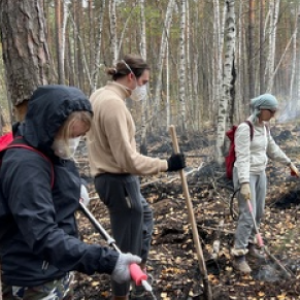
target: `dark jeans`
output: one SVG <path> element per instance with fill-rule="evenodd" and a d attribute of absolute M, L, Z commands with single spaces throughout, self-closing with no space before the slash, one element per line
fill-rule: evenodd
<path fill-rule="evenodd" d="M 96 190 L 101 200 L 107 207 L 109 211 L 112 233 L 117 245 L 123 253 L 129 252 L 137 255 L 141 257 L 144 264 L 147 261 L 153 228 L 153 215 L 152 210 L 146 200 L 141 194 L 139 181 L 137 176 L 126 174 L 110 174 L 106 173 L 100 175 L 95 178 L 95 184 Z M 112 288 L 115 296 L 124 296 L 128 294 L 130 283 L 118 284 L 116 282 L 112 282 Z"/>

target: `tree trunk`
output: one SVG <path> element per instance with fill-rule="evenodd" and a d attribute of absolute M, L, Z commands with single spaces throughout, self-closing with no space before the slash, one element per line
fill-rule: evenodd
<path fill-rule="evenodd" d="M 62 39 L 63 29 L 63 23 L 62 19 L 64 18 L 64 16 L 62 17 L 62 0 L 55 0 L 55 18 L 56 38 L 56 47 L 57 59 L 58 79 L 58 83 L 60 84 L 64 84 L 65 75 L 64 74 L 64 55 L 63 51 L 64 51 L 62 43 L 63 43 Z"/>
<path fill-rule="evenodd" d="M 142 105 L 141 126 L 141 136 L 140 151 L 142 154 L 147 155 L 147 145 L 146 136 L 147 130 L 146 115 L 148 100 L 148 96 L 143 100 L 141 104 Z M 145 0 L 140 0 L 140 10 L 141 30 L 141 40 L 140 44 L 141 44 L 140 48 L 141 56 L 146 60 L 147 60 L 146 41 L 146 32 L 145 11 Z"/>
<path fill-rule="evenodd" d="M 275 0 L 270 0 L 270 16 L 271 14 L 270 20 L 271 34 L 270 34 L 269 55 L 269 62 L 268 60 L 269 68 L 269 73 L 268 71 L 269 77 L 267 91 L 270 93 L 272 93 L 273 86 L 274 82 L 275 72 L 274 68 L 275 64 L 276 43 L 277 25 L 279 16 L 280 0 L 274 1 Z"/>
<path fill-rule="evenodd" d="M 161 38 L 160 49 L 158 55 L 157 63 L 156 68 L 157 72 L 156 73 L 156 80 L 154 88 L 155 89 L 154 94 L 154 103 L 155 107 L 154 110 L 154 114 L 157 114 L 159 110 L 159 105 L 161 100 L 162 82 L 162 78 L 163 62 L 165 57 L 166 47 L 168 40 L 169 34 L 172 18 L 172 14 L 175 2 L 174 0 L 169 0 L 165 16 L 163 30 Z"/>
<path fill-rule="evenodd" d="M 255 18 L 255 4 L 254 0 L 249 0 L 249 20 L 248 41 L 249 39 L 248 47 L 249 51 L 248 55 L 249 67 L 249 95 L 250 99 L 255 97 L 255 81 L 254 77 L 255 69 L 254 56 L 255 58 L 254 51 L 254 44 L 255 40 L 254 38 Z"/>
<path fill-rule="evenodd" d="M 101 57 L 100 52 L 101 54 L 102 35 L 103 29 L 103 23 L 105 7 L 105 0 L 102 0 L 101 3 L 99 16 L 97 41 L 96 46 L 95 52 L 96 54 L 94 65 L 94 67 L 91 72 L 92 82 L 91 92 L 95 91 L 98 83 L 99 73 L 100 63 Z"/>
<path fill-rule="evenodd" d="M 181 10 L 180 27 L 180 34 L 179 51 L 180 55 L 179 62 L 179 99 L 181 104 L 180 111 L 180 122 L 179 122 L 181 130 L 184 132 L 186 129 L 186 96 L 185 92 L 186 74 L 186 47 L 185 49 L 186 41 L 186 1 L 188 0 L 181 0 L 180 3 Z"/>
<path fill-rule="evenodd" d="M 23 120 L 27 109 L 27 100 L 31 97 L 32 93 L 38 86 L 49 83 L 50 57 L 45 36 L 45 23 L 43 11 L 39 1 L 7 0 L 2 0 L 0 3 L 1 17 L 0 22 L 3 57 L 7 80 L 8 98 L 16 107 L 16 120 Z"/>
<path fill-rule="evenodd" d="M 235 0 L 226 0 L 227 12 L 225 34 L 225 40 L 226 44 L 224 66 L 223 89 L 223 94 L 219 104 L 218 118 L 217 131 L 216 158 L 217 162 L 221 165 L 223 161 L 224 144 L 225 138 L 226 124 L 228 116 L 228 105 L 230 101 L 233 101 L 232 96 L 232 90 L 234 86 L 234 76 L 233 78 L 234 70 L 235 42 L 235 14 L 234 10 Z M 232 119 L 232 115 L 228 117 Z"/>
<path fill-rule="evenodd" d="M 112 59 L 113 65 L 115 65 L 118 59 L 118 49 L 117 30 L 117 26 L 116 7 L 116 0 L 109 0 L 109 15 L 110 29 L 111 49 Z"/>
<path fill-rule="evenodd" d="M 259 52 L 260 60 L 260 94 L 263 94 L 265 91 L 264 72 L 265 64 L 264 47 L 265 39 L 264 30 L 265 10 L 265 0 L 260 0 L 260 48 Z"/>
<path fill-rule="evenodd" d="M 84 50 L 82 47 L 82 21 L 83 13 L 82 0 L 76 0 L 74 1 L 78 1 L 77 8 L 75 12 L 74 19 L 76 36 L 77 40 L 77 56 L 78 76 L 78 87 L 84 90 L 85 85 L 84 76 L 84 69 L 85 71 L 83 60 L 84 60 L 84 56 L 83 54 Z"/>

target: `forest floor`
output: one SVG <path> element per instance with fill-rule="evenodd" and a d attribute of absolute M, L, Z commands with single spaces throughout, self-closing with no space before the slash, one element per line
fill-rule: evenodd
<path fill-rule="evenodd" d="M 300 205 L 300 180 L 291 176 L 288 168 L 270 161 L 267 168 L 267 172 L 269 181 L 265 214 L 260 230 L 269 251 L 286 268 L 291 271 L 291 278 L 287 278 L 284 273 L 273 260 L 267 256 L 264 262 L 251 261 L 252 272 L 249 276 L 234 272 L 230 252 L 233 242 L 236 223 L 231 216 L 229 207 L 233 190 L 232 182 L 226 179 L 225 170 L 218 167 L 213 161 L 214 130 L 178 137 L 180 149 L 187 156 L 187 180 L 207 269 L 209 282 L 213 292 L 213 300 L 234 299 L 241 300 L 282 299 L 287 300 L 300 299 Z M 203 299 L 203 287 L 186 204 L 182 191 L 181 181 L 177 173 L 141 178 L 141 192 L 153 207 L 155 223 L 148 270 L 154 276 L 153 291 L 158 300 L 176 299 L 183 300 Z M 97 274 L 89 276 L 77 273 L 75 287 L 77 300 L 111 299 L 109 276 Z M 300 128 L 293 124 L 273 127 L 271 132 L 276 141 L 287 154 L 296 164 L 300 163 L 300 155 L 299 142 Z M 148 156 L 168 158 L 172 150 L 170 136 L 149 137 Z M 84 216 L 79 212 L 77 216 L 81 236 L 85 242 L 107 245 Z M 92 199 L 89 208 L 105 229 L 110 233 L 110 228 L 107 210 L 99 199 Z M 215 239 L 220 239 L 220 250 L 217 258 L 212 259 L 212 246 Z M 88 174 L 88 168 L 85 159 L 78 160 L 83 174 Z M 97 198 L 90 180 L 90 196 Z M 233 199 L 235 209 L 237 200 Z"/>

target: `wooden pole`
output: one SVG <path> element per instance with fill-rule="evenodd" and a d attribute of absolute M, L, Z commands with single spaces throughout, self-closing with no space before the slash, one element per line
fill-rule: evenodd
<path fill-rule="evenodd" d="M 197 226 L 193 210 L 193 206 L 191 201 L 189 192 L 186 178 L 184 173 L 184 169 L 179 171 L 181 179 L 183 191 L 185 197 L 186 203 L 188 210 L 188 215 L 190 223 L 192 227 L 192 232 L 198 260 L 200 270 L 203 277 L 204 295 L 205 300 L 212 300 L 212 294 L 210 285 L 208 280 L 207 271 L 205 263 L 202 249 L 198 233 Z M 180 153 L 175 127 L 176 126 L 172 125 L 169 128 L 172 141 L 173 145 L 173 149 L 175 153 Z"/>

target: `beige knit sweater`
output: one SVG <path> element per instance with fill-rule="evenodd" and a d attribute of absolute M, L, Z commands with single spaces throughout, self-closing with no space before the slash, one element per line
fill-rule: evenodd
<path fill-rule="evenodd" d="M 106 86 L 96 91 L 92 94 L 90 99 L 94 113 L 94 117 L 92 127 L 88 134 L 88 152 L 92 177 L 104 173 L 113 173 L 118 174 L 127 173 L 139 175 L 145 175 L 154 174 L 167 170 L 168 166 L 166 160 L 144 156 L 137 152 L 136 148 L 135 133 L 135 125 L 131 115 L 125 104 L 125 99 L 130 96 L 130 92 L 124 87 L 116 82 L 108 82 Z"/>

